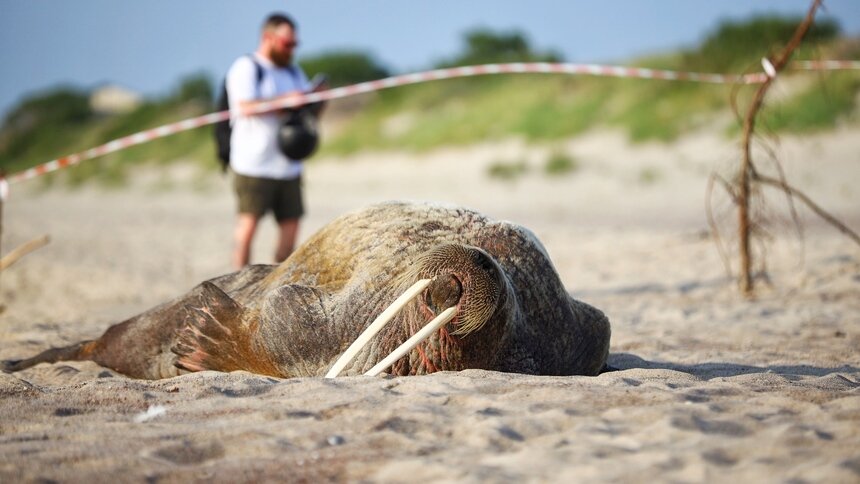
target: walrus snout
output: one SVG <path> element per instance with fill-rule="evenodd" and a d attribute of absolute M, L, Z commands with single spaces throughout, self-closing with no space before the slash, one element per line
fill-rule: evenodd
<path fill-rule="evenodd" d="M 499 304 L 504 285 L 501 269 L 491 256 L 480 248 L 459 244 L 443 244 L 432 249 L 423 255 L 417 264 L 419 277 L 432 279 L 421 300 L 423 305 L 436 314 L 450 307 L 457 306 L 458 311 L 455 323 L 457 329 L 453 334 L 465 335 L 481 328 L 495 312 Z"/>

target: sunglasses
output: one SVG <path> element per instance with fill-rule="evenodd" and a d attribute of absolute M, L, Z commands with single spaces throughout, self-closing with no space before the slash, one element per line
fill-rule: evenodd
<path fill-rule="evenodd" d="M 291 39 L 293 38 L 282 36 L 273 36 L 273 39 L 274 38 L 281 42 L 284 46 L 285 47 L 294 48 L 299 46 L 299 42 L 296 40 Z"/>

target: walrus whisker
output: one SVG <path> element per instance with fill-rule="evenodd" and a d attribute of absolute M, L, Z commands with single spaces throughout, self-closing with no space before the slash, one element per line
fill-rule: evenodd
<path fill-rule="evenodd" d="M 336 378 L 345 367 L 357 354 L 361 349 L 365 347 L 378 332 L 411 300 L 420 294 L 430 283 L 432 279 L 421 279 L 410 287 L 376 318 L 363 333 L 361 333 L 358 337 L 337 360 L 325 376 L 325 378 Z"/>
<path fill-rule="evenodd" d="M 451 320 L 455 315 L 457 307 L 453 306 L 442 312 L 425 326 L 397 348 L 389 355 L 365 373 L 365 376 L 376 376 L 414 348 L 445 324 Z"/>

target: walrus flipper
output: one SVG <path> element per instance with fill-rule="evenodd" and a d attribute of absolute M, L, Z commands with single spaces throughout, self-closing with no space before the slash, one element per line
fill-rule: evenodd
<path fill-rule="evenodd" d="M 253 345 L 256 324 L 246 324 L 246 319 L 251 319 L 247 310 L 211 282 L 203 282 L 200 287 L 200 292 L 197 300 L 185 304 L 186 316 L 184 325 L 177 335 L 177 340 L 171 350 L 178 357 L 174 365 L 179 368 L 191 371 L 213 370 L 226 372 L 240 370 L 263 374 L 276 375 L 276 371 L 265 354 L 261 354 Z"/>
<path fill-rule="evenodd" d="M 17 372 L 31 367 L 41 363 L 55 363 L 61 361 L 79 361 L 89 359 L 93 349 L 95 342 L 90 340 L 78 343 L 65 347 L 48 349 L 33 357 L 19 360 L 6 360 L 2 362 L 2 370 L 8 372 Z"/>

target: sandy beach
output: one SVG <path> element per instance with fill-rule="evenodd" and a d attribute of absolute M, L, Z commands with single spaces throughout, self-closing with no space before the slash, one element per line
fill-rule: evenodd
<path fill-rule="evenodd" d="M 620 132 L 597 131 L 551 146 L 534 147 L 515 140 L 422 153 L 367 153 L 343 159 L 315 159 L 305 164 L 306 209 L 301 240 L 340 214 L 376 202 L 397 199 L 432 200 L 463 205 L 531 228 L 544 244 L 570 294 L 603 310 L 612 322 L 611 364 L 620 370 L 595 377 L 542 377 L 473 370 L 413 377 L 279 379 L 245 373 L 202 372 L 159 381 L 134 380 L 86 361 L 43 365 L 14 374 L 0 373 L 0 482 L 267 482 L 859 482 L 860 470 L 860 247 L 798 206 L 804 237 L 791 224 L 783 195 L 766 192 L 770 240 L 765 244 L 766 262 L 755 299 L 743 299 L 727 273 L 707 223 L 705 200 L 708 175 L 714 171 L 729 177 L 739 155 L 737 143 L 712 132 L 694 133 L 672 144 L 631 145 Z M 227 178 L 187 163 L 168 168 L 139 167 L 126 188 L 45 188 L 37 181 L 14 186 L 3 213 L 2 252 L 47 233 L 52 242 L 0 273 L 0 359 L 16 359 L 99 335 L 110 325 L 181 294 L 205 279 L 229 272 L 234 203 Z M 854 125 L 810 137 L 783 137 L 774 147 L 789 180 L 856 230 L 860 229 L 860 128 Z M 274 245 L 274 223 L 268 218 L 256 240 L 253 262 L 270 263 Z M 544 159 L 559 149 L 577 161 L 575 170 L 558 177 L 543 173 Z M 726 243 L 732 244 L 732 213 L 725 195 L 715 193 L 713 204 Z M 486 175 L 490 165 L 525 161 L 528 169 L 514 180 L 499 180 Z"/>

